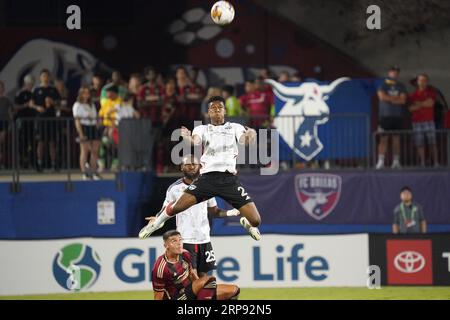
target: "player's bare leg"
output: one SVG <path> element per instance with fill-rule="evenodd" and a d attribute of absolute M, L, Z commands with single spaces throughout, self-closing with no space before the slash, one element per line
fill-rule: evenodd
<path fill-rule="evenodd" d="M 197 300 L 213 300 L 217 299 L 217 287 L 216 278 L 213 276 L 207 276 L 197 279 L 192 282 L 192 290 L 195 295 L 197 298 Z"/>
<path fill-rule="evenodd" d="M 242 216 L 240 220 L 241 225 L 248 231 L 252 238 L 256 240 L 260 240 L 261 236 L 258 227 L 260 225 L 261 221 L 260 215 L 254 203 L 250 202 L 239 208 L 239 211 Z"/>
<path fill-rule="evenodd" d="M 217 300 L 235 300 L 237 299 L 239 294 L 240 294 L 240 289 L 239 287 L 235 285 L 225 284 L 217 284 Z"/>
<path fill-rule="evenodd" d="M 186 210 L 197 203 L 196 197 L 192 195 L 187 193 L 183 193 L 179 199 L 174 203 L 170 203 L 166 206 L 162 208 L 160 212 L 156 215 L 156 219 L 146 218 L 149 222 L 148 225 L 141 229 L 139 233 L 139 238 L 144 239 L 150 236 L 154 232 L 159 229 L 163 226 L 165 221 L 176 215 L 176 214 Z"/>

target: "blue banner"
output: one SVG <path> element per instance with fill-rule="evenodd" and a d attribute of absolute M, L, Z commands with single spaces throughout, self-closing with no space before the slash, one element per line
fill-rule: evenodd
<path fill-rule="evenodd" d="M 368 158 L 370 150 L 370 132 L 371 100 L 376 91 L 378 79 L 358 79 L 340 78 L 330 83 L 311 80 L 298 83 L 281 83 L 271 80 L 266 81 L 272 86 L 275 97 L 275 105 L 276 115 L 273 123 L 280 133 L 280 160 L 292 160 L 294 155 L 300 160 L 308 161 L 315 159 L 322 160 L 333 159 Z"/>

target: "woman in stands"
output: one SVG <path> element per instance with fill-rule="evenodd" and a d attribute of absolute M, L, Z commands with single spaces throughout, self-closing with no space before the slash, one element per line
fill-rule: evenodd
<path fill-rule="evenodd" d="M 75 119 L 75 124 L 80 144 L 80 168 L 83 173 L 83 180 L 92 179 L 97 180 L 101 179 L 100 175 L 97 172 L 97 163 L 100 144 L 100 139 L 101 135 L 99 129 L 99 123 L 97 117 L 97 111 L 95 105 L 92 101 L 89 87 L 83 85 L 79 90 L 77 100 L 73 107 L 73 115 Z M 87 160 L 90 153 L 90 166 Z"/>

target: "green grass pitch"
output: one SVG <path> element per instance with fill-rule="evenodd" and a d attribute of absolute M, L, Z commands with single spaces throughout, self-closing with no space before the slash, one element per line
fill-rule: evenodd
<path fill-rule="evenodd" d="M 381 300 L 406 300 L 410 299 L 417 300 L 450 300 L 450 287 L 383 287 L 380 289 L 354 288 L 332 287 L 325 287 L 323 288 L 263 288 L 253 289 L 243 288 L 241 291 L 240 300 L 274 300 L 278 299 L 283 300 Z M 28 299 L 61 300 L 148 300 L 153 300 L 153 291 L 129 291 L 127 292 L 116 292 L 82 293 L 53 294 L 43 295 L 13 296 L 0 296 L 0 299 Z"/>

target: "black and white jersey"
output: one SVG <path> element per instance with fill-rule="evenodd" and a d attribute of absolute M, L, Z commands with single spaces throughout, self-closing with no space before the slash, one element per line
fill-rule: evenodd
<path fill-rule="evenodd" d="M 241 124 L 227 122 L 221 125 L 214 125 L 210 124 L 206 125 L 201 125 L 194 128 L 192 136 L 196 135 L 200 137 L 203 147 L 203 154 L 200 160 L 202 167 L 199 172 L 202 174 L 212 172 L 228 172 L 236 174 L 236 167 L 238 152 L 238 141 L 244 133 L 245 129 Z"/>

